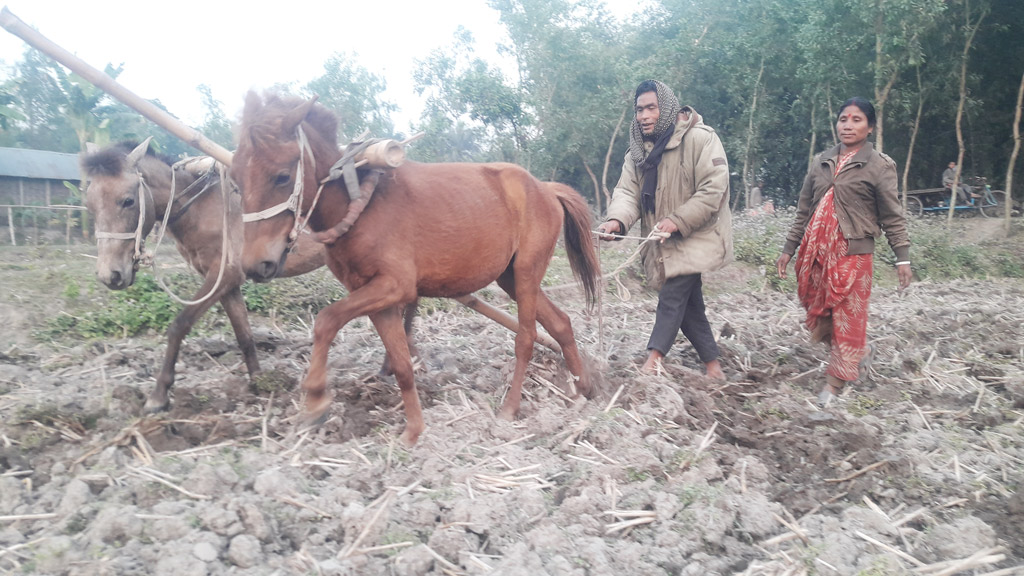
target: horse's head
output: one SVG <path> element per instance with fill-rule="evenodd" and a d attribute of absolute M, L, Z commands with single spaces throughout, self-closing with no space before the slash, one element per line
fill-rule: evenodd
<path fill-rule="evenodd" d="M 125 289 L 133 283 L 138 263 L 138 252 L 141 248 L 142 241 L 152 228 L 155 220 L 155 206 L 151 195 L 143 188 L 140 164 L 146 156 L 149 139 L 133 148 L 131 144 L 125 143 L 116 144 L 88 154 L 82 158 L 82 167 L 89 181 L 85 196 L 86 207 L 95 220 L 98 257 L 96 271 L 98 280 L 111 289 Z"/>
<path fill-rule="evenodd" d="M 242 264 L 248 276 L 257 281 L 266 281 L 277 275 L 282 268 L 295 232 L 296 205 L 308 210 L 317 189 L 317 169 L 325 173 L 330 166 L 314 161 L 325 150 L 337 150 L 335 137 L 336 121 L 331 113 L 311 100 L 269 95 L 265 101 L 253 91 L 247 95 L 241 123 L 239 144 L 232 161 L 231 174 L 241 192 L 241 202 L 245 218 Z M 298 128 L 305 123 L 308 127 L 302 132 L 308 139 L 308 147 L 300 143 Z M 301 181 L 296 182 L 301 162 Z"/>

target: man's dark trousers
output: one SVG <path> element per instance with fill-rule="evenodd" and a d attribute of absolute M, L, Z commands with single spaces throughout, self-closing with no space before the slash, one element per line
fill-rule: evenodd
<path fill-rule="evenodd" d="M 706 363 L 718 358 L 720 353 L 705 313 L 705 305 L 703 300 L 701 274 L 692 274 L 668 278 L 660 291 L 655 323 L 647 348 L 648 350 L 655 349 L 666 355 L 674 342 L 677 334 L 680 329 L 694 347 L 701 361 Z"/>

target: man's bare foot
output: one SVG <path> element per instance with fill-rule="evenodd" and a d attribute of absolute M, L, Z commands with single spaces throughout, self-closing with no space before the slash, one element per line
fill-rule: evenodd
<path fill-rule="evenodd" d="M 709 378 L 720 381 L 725 381 L 726 377 L 721 367 L 720 360 L 716 359 L 709 362 L 705 363 L 706 370 L 706 374 Z"/>
<path fill-rule="evenodd" d="M 665 357 L 660 351 L 651 349 L 648 357 L 644 364 L 640 369 L 641 374 L 652 375 L 662 372 L 663 369 L 661 360 Z"/>

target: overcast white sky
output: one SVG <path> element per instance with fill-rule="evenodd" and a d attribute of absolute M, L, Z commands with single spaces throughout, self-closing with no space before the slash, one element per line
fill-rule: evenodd
<path fill-rule="evenodd" d="M 400 0 L 372 1 L 334 0 L 277 2 L 209 0 L 175 0 L 167 3 L 148 0 L 6 0 L 8 9 L 43 35 L 101 71 L 107 63 L 125 65 L 118 81 L 145 99 L 158 99 L 175 115 L 194 125 L 202 122 L 203 108 L 197 85 L 207 84 L 230 118 L 240 111 L 247 89 L 263 89 L 277 83 L 303 84 L 323 73 L 323 61 L 336 52 L 356 53 L 356 62 L 387 80 L 388 89 L 383 96 L 403 109 L 393 117 L 400 131 L 419 115 L 421 105 L 413 93 L 411 75 L 414 59 L 424 59 L 432 49 L 449 46 L 460 23 L 473 33 L 479 55 L 496 60 L 495 45 L 506 39 L 496 11 L 489 8 L 484 0 Z M 0 58 L 7 66 L 21 59 L 27 44 L 0 28 Z M 643 0 L 606 0 L 612 14 L 627 18 Z"/>

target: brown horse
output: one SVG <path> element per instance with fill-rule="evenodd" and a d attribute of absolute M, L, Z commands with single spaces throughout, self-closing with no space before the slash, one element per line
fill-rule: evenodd
<path fill-rule="evenodd" d="M 304 381 L 306 421 L 315 422 L 325 417 L 331 400 L 326 391 L 326 354 L 338 331 L 355 317 L 368 316 L 381 336 L 401 391 L 407 423 L 401 438 L 408 445 L 414 444 L 425 427 L 400 314 L 404 305 L 421 296 L 453 297 L 469 294 L 494 281 L 517 302 L 519 328 L 515 340 L 516 361 L 510 389 L 499 413 L 504 419 L 514 418 L 520 408 L 521 388 L 540 322 L 560 345 L 569 370 L 578 380 L 578 391 L 591 392 L 568 316 L 554 305 L 539 288 L 564 223 L 569 261 L 591 304 L 596 297 L 599 268 L 590 232 L 591 214 L 586 202 L 571 189 L 543 185 L 524 169 L 512 164 L 426 164 L 407 162 L 382 177 L 371 202 L 350 231 L 327 248 L 327 265 L 349 291 L 349 296 L 322 309 L 316 319 L 310 369 Z M 319 203 L 312 205 L 319 186 L 340 156 L 336 142 L 336 117 L 314 101 L 270 95 L 266 101 L 250 91 L 243 113 L 239 142 L 231 172 L 242 193 L 242 204 L 247 214 L 277 214 L 245 223 L 243 264 L 251 277 L 269 279 L 280 273 L 297 217 L 293 209 L 276 210 L 292 197 L 314 231 L 330 229 L 345 217 L 351 199 L 340 179 L 324 183 Z M 301 161 L 300 186 L 295 185 Z"/>
<path fill-rule="evenodd" d="M 166 410 L 170 404 L 168 392 L 175 378 L 175 365 L 181 343 L 199 317 L 219 301 L 229 317 L 250 376 L 260 371 L 254 341 L 240 287 L 246 278 L 241 263 L 242 218 L 238 194 L 228 194 L 228 220 L 229 248 L 223 277 L 217 282 L 222 260 L 222 239 L 224 232 L 224 206 L 217 170 L 194 170 L 185 165 L 174 168 L 175 195 L 173 205 L 169 206 L 172 177 L 172 163 L 149 152 L 148 141 L 140 145 L 125 143 L 112 145 L 83 157 L 82 165 L 90 181 L 86 193 L 86 206 L 95 219 L 98 246 L 97 277 L 107 287 L 120 290 L 132 285 L 139 264 L 136 237 L 140 244 L 158 220 L 162 221 L 167 210 L 172 210 L 166 231 L 175 239 L 178 251 L 205 280 L 193 300 L 206 296 L 216 284 L 215 292 L 203 301 L 185 306 L 167 329 L 168 344 L 156 386 L 144 405 L 147 412 Z M 295 276 L 324 265 L 323 247 L 305 236 L 298 244 L 280 276 Z M 205 159 L 205 165 L 212 166 L 210 159 Z"/>

